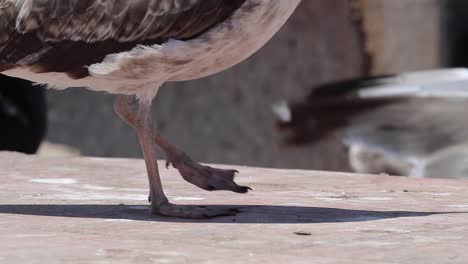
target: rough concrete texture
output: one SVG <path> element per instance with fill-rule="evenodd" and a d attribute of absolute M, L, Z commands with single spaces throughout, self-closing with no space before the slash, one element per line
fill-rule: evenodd
<path fill-rule="evenodd" d="M 307 95 L 313 85 L 327 81 L 360 76 L 362 71 L 362 51 L 355 27 L 349 17 L 348 0 L 325 1 L 321 0 L 306 0 L 301 4 L 292 18 L 278 34 L 267 45 L 251 58 L 230 70 L 205 79 L 181 83 L 169 83 L 162 88 L 154 104 L 154 115 L 160 132 L 199 161 L 264 166 L 328 169 L 345 169 L 346 160 L 339 145 L 334 139 L 329 139 L 313 149 L 290 150 L 279 151 L 273 128 L 274 119 L 271 109 L 272 104 L 282 100 L 300 99 Z M 50 112 L 49 117 L 50 122 L 48 140 L 54 143 L 68 144 L 79 149 L 84 155 L 103 156 L 140 157 L 140 150 L 134 132 L 117 119 L 112 110 L 112 97 L 79 89 L 72 89 L 65 91 L 49 91 Z"/>
<path fill-rule="evenodd" d="M 146 200 L 147 186 L 143 160 L 84 158 L 40 158 L 5 152 L 0 157 L 0 190 L 0 263 L 287 263 L 466 263 L 468 256 L 468 227 L 466 219 L 468 211 L 468 181 L 458 181 L 343 174 L 312 171 L 282 170 L 240 167 L 239 183 L 250 185 L 255 191 L 244 195 L 222 192 L 204 192 L 183 182 L 174 170 L 162 170 L 164 184 L 170 198 L 176 203 L 229 206 L 238 208 L 243 212 L 236 216 L 199 221 L 150 216 Z"/>

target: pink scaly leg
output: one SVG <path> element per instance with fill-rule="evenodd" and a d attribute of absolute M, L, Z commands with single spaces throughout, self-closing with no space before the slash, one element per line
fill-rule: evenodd
<path fill-rule="evenodd" d="M 146 104 L 142 102 L 138 102 L 138 109 L 136 112 L 133 107 L 134 99 L 132 96 L 118 95 L 115 101 L 114 108 L 117 115 L 123 119 L 126 123 L 134 128 L 137 132 L 143 154 L 147 170 L 150 189 L 151 203 L 151 210 L 152 214 L 157 214 L 176 217 L 193 218 L 209 218 L 213 217 L 235 215 L 238 211 L 234 209 L 218 208 L 211 208 L 202 206 L 182 205 L 174 205 L 169 202 L 163 190 L 158 169 L 154 140 L 154 134 L 150 111 L 151 104 Z"/>

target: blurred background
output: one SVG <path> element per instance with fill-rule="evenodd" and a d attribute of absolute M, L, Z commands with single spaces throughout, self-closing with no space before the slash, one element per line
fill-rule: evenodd
<path fill-rule="evenodd" d="M 272 105 L 280 101 L 300 100 L 306 97 L 316 85 L 333 81 L 372 75 L 384 74 L 452 66 L 464 66 L 468 64 L 468 31 L 466 26 L 468 1 L 462 0 L 304 0 L 294 15 L 276 36 L 260 51 L 244 62 L 224 72 L 204 79 L 180 83 L 169 83 L 162 88 L 153 105 L 153 113 L 159 132 L 198 161 L 268 167 L 345 171 L 351 171 L 346 151 L 339 138 L 331 135 L 304 147 L 284 147 L 274 129 L 275 117 L 272 112 Z M 63 91 L 46 90 L 48 113 L 46 143 L 42 145 L 40 153 L 44 155 L 63 154 L 109 157 L 142 157 L 135 133 L 115 116 L 112 106 L 113 96 L 74 88 Z M 67 146 L 65 151 L 61 146 Z"/>

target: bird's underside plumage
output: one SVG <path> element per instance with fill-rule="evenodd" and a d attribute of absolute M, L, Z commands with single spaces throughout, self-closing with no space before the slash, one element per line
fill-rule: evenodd
<path fill-rule="evenodd" d="M 280 105 L 275 109 L 279 118 L 277 125 L 283 136 L 283 143 L 298 145 L 316 142 L 327 136 L 333 135 L 339 137 L 343 144 L 349 147 L 349 155 L 351 166 L 355 171 L 363 173 L 387 173 L 393 175 L 400 175 L 426 177 L 468 177 L 468 166 L 466 162 L 468 150 L 468 123 L 466 119 L 466 105 L 468 101 L 468 69 L 443 69 L 377 77 L 330 83 L 316 87 L 305 101 Z"/>
<path fill-rule="evenodd" d="M 88 75 L 87 66 L 101 62 L 107 55 L 129 50 L 138 45 L 150 45 L 163 43 L 170 39 L 186 40 L 197 36 L 223 21 L 241 6 L 247 0 L 115 0 L 109 1 L 81 0 L 0 0 L 0 72 L 17 67 L 27 67 L 32 68 L 34 72 L 63 72 L 74 78 L 82 78 Z"/>

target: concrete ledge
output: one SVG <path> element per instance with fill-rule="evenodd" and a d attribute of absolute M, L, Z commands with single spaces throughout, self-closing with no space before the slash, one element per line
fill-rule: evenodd
<path fill-rule="evenodd" d="M 0 153 L 0 263 L 131 263 L 283 263 L 287 261 L 294 263 L 465 263 L 468 258 L 468 220 L 468 181 L 415 179 L 384 176 L 372 176 L 306 171 L 280 170 L 240 167 L 239 183 L 250 185 L 255 191 L 245 195 L 222 192 L 205 192 L 183 182 L 174 170 L 162 169 L 163 181 L 168 194 L 177 203 L 236 206 L 243 212 L 236 216 L 203 221 L 195 221 L 162 217 L 150 217 L 147 205 L 147 187 L 144 163 L 140 160 L 83 158 L 40 158 L 12 153 Z"/>

